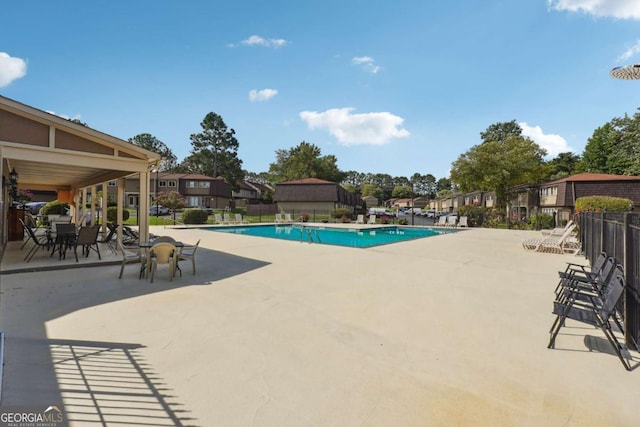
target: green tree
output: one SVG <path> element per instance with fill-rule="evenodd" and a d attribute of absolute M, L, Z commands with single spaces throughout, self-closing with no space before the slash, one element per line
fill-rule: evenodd
<path fill-rule="evenodd" d="M 560 153 L 553 159 L 547 162 L 549 174 L 548 179 L 552 180 L 576 174 L 581 160 L 580 156 L 570 152 L 563 152 L 565 153 Z"/>
<path fill-rule="evenodd" d="M 370 196 L 374 196 L 375 197 L 379 200 L 383 199 L 384 193 L 383 189 L 378 186 L 375 185 L 370 183 L 364 183 L 363 185 L 362 183 L 362 188 L 361 193 L 362 197 Z"/>
<path fill-rule="evenodd" d="M 148 133 L 142 133 L 128 139 L 128 142 L 140 147 L 161 155 L 161 161 L 159 166 L 159 170 L 167 172 L 175 170 L 177 163 L 177 158 L 166 144 L 154 136 Z"/>
<path fill-rule="evenodd" d="M 183 166 L 191 171 L 214 177 L 222 176 L 233 188 L 237 188 L 237 182 L 243 179 L 242 161 L 238 157 L 237 153 L 239 146 L 234 129 L 229 129 L 220 115 L 210 111 L 201 122 L 202 132 L 190 136 L 192 147 L 191 155 L 183 161 Z"/>
<path fill-rule="evenodd" d="M 489 126 L 485 131 L 480 133 L 483 143 L 494 141 L 497 142 L 502 142 L 506 140 L 508 136 L 522 136 L 522 128 L 517 124 L 516 120 L 511 120 L 513 121 L 507 122 L 496 123 Z"/>
<path fill-rule="evenodd" d="M 582 155 L 581 167 L 585 172 L 598 173 L 608 173 L 607 161 L 615 149 L 616 131 L 611 123 L 608 123 L 596 129 L 592 135 L 588 140 Z"/>
<path fill-rule="evenodd" d="M 451 179 L 461 191 L 465 192 L 478 190 L 489 191 L 495 191 L 500 205 L 504 207 L 509 195 L 509 189 L 514 186 L 531 182 L 538 182 L 545 177 L 546 169 L 543 159 L 546 154 L 545 150 L 528 138 L 509 134 L 503 141 L 488 141 L 473 147 L 461 156 L 452 164 Z"/>
<path fill-rule="evenodd" d="M 170 209 L 173 215 L 173 218 L 175 222 L 176 210 L 179 209 L 183 209 L 186 205 L 186 201 L 178 192 L 173 191 L 165 193 L 163 192 L 158 194 L 157 200 L 157 204 L 164 206 Z"/>
<path fill-rule="evenodd" d="M 270 164 L 269 173 L 271 182 L 282 182 L 302 179 L 307 178 L 316 178 L 334 182 L 342 182 L 345 174 L 339 170 L 337 166 L 337 158 L 332 155 L 328 155 L 322 156 L 320 148 L 312 144 L 302 141 L 299 145 L 288 150 L 276 150 L 276 162 Z"/>
<path fill-rule="evenodd" d="M 413 185 L 413 189 L 416 194 L 430 197 L 434 197 L 436 193 L 436 178 L 430 174 L 422 175 L 418 173 L 414 173 L 411 177 L 410 180 Z"/>
<path fill-rule="evenodd" d="M 452 185 L 451 180 L 448 178 L 441 178 L 437 181 L 436 186 L 436 192 L 439 198 L 440 196 L 441 198 L 441 193 L 443 190 L 447 190 L 451 193 Z"/>
<path fill-rule="evenodd" d="M 392 191 L 392 197 L 397 198 L 408 198 L 412 197 L 413 194 L 411 186 L 403 185 L 399 186 L 396 186 Z"/>

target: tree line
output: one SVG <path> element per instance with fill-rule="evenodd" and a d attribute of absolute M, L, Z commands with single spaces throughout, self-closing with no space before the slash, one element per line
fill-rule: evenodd
<path fill-rule="evenodd" d="M 524 135 L 516 120 L 492 124 L 480 134 L 481 142 L 460 155 L 452 164 L 450 177 L 437 178 L 431 174 L 417 172 L 409 176 L 392 176 L 388 174 L 339 170 L 335 155 L 323 155 L 319 147 L 304 140 L 293 148 L 276 150 L 275 159 L 266 172 L 251 172 L 242 169 L 242 161 L 238 156 L 239 143 L 232 128 L 228 128 L 220 115 L 210 111 L 200 124 L 202 131 L 190 135 L 191 153 L 180 162 L 167 145 L 149 133 L 139 134 L 128 140 L 132 143 L 161 155 L 160 170 L 165 172 L 202 174 L 207 176 L 222 177 L 233 187 L 242 179 L 270 184 L 312 177 L 339 183 L 348 190 L 364 196 L 374 196 L 381 200 L 397 197 L 426 196 L 432 198 L 454 192 L 495 191 L 499 200 L 507 201 L 510 188 L 523 184 L 543 182 L 583 172 L 629 175 L 640 174 L 640 125 L 640 113 L 613 119 L 594 131 L 581 155 L 568 152 L 561 153 L 549 161 L 545 160 L 546 150 Z"/>

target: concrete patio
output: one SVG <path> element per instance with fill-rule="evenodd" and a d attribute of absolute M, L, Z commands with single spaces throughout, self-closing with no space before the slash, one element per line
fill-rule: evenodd
<path fill-rule="evenodd" d="M 137 265 L 126 266 L 124 279 L 118 280 L 119 264 L 59 270 L 2 274 L 1 329 L 6 335 L 2 405 L 59 404 L 72 426 L 142 425 L 215 426 L 261 425 L 266 426 L 445 426 L 636 426 L 639 422 L 640 368 L 627 373 L 598 330 L 569 322 L 558 337 L 555 350 L 546 349 L 557 272 L 569 261 L 585 263 L 582 257 L 525 252 L 519 242 L 540 233 L 528 231 L 478 229 L 367 249 L 357 249 L 284 241 L 190 229 L 151 229 L 151 233 L 169 235 L 188 244 L 202 238 L 197 255 L 197 274 L 185 263 L 182 276 L 170 282 L 161 271 L 153 284 L 137 278 Z M 10 249 L 1 270 L 9 270 Z M 634 367 L 640 362 L 637 352 L 631 352 Z M 118 261 L 109 254 L 104 261 Z"/>

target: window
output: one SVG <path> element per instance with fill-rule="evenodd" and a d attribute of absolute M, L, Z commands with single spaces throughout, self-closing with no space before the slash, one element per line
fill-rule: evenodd
<path fill-rule="evenodd" d="M 197 181 L 187 181 L 186 183 L 186 187 L 189 188 L 196 188 L 197 186 Z"/>
<path fill-rule="evenodd" d="M 208 181 L 200 181 L 199 183 L 199 187 L 202 188 L 210 188 L 210 182 Z"/>
<path fill-rule="evenodd" d="M 159 187 L 166 187 L 167 185 L 167 181 L 162 180 L 158 182 Z"/>
<path fill-rule="evenodd" d="M 557 195 L 557 186 L 553 186 L 555 187 L 547 187 L 541 188 L 540 193 L 541 196 L 546 196 Z"/>
<path fill-rule="evenodd" d="M 112 186 L 113 187 L 117 186 L 117 181 L 109 181 L 108 184 L 108 186 Z"/>
<path fill-rule="evenodd" d="M 167 186 L 170 187 L 176 187 L 176 181 L 167 181 Z"/>

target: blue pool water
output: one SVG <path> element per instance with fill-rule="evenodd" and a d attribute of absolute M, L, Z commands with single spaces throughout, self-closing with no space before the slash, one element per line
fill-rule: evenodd
<path fill-rule="evenodd" d="M 450 232 L 452 230 L 439 230 L 427 228 L 392 227 L 350 229 L 346 228 L 335 228 L 319 226 L 295 225 L 271 225 L 249 226 L 236 226 L 208 228 L 213 231 L 280 239 L 334 245 L 363 248 L 434 236 Z"/>

